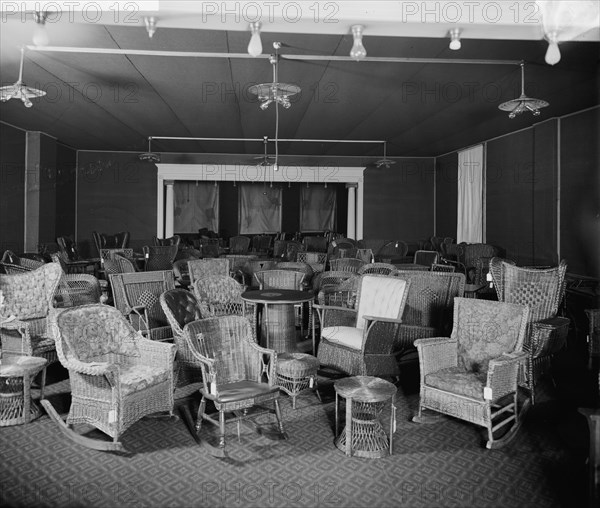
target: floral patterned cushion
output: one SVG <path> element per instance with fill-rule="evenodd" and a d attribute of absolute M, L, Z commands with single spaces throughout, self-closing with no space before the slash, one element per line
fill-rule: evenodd
<path fill-rule="evenodd" d="M 523 320 L 523 306 L 475 299 L 458 299 L 454 301 L 460 302 L 456 309 L 452 337 L 458 339 L 458 362 L 466 371 L 487 373 L 489 361 L 506 353 L 514 351 L 520 333 Z"/>
<path fill-rule="evenodd" d="M 125 395 L 139 391 L 164 381 L 169 378 L 169 372 L 167 369 L 157 370 L 156 366 L 138 365 L 120 366 L 120 379 L 121 393 Z"/>
<path fill-rule="evenodd" d="M 82 307 L 76 307 L 67 310 L 58 316 L 57 321 L 61 336 L 75 356 L 81 361 L 90 361 L 111 353 L 126 356 L 140 356 L 137 341 L 139 335 L 129 324 L 116 308 L 98 304 Z"/>
<path fill-rule="evenodd" d="M 450 392 L 454 394 L 461 395 L 471 398 L 483 400 L 483 391 L 486 384 L 487 374 L 482 372 L 467 372 L 461 367 L 451 367 L 429 374 L 425 376 L 425 385 L 432 387 L 437 388 L 443 391 Z"/>

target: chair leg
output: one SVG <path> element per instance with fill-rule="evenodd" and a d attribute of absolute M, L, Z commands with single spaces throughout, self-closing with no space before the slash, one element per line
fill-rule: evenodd
<path fill-rule="evenodd" d="M 276 398 L 274 401 L 274 405 L 276 417 L 277 418 L 279 431 L 281 435 L 284 439 L 287 439 L 287 435 L 285 432 L 284 428 L 280 409 L 279 402 Z"/>
<path fill-rule="evenodd" d="M 224 450 L 225 446 L 225 413 L 223 410 L 219 411 L 219 445 L 218 445 L 221 450 Z"/>
<path fill-rule="evenodd" d="M 206 400 L 204 396 L 203 395 L 199 406 L 195 428 L 197 433 L 201 430 L 201 428 L 204 416 L 206 405 Z"/>

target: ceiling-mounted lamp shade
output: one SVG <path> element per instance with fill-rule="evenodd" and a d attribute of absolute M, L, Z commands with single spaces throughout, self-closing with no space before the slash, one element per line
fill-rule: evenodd
<path fill-rule="evenodd" d="M 48 46 L 49 42 L 49 38 L 46 25 L 47 12 L 35 11 L 34 14 L 35 27 L 34 28 L 32 39 L 33 44 L 37 46 Z"/>
<path fill-rule="evenodd" d="M 461 43 L 460 36 L 461 32 L 460 29 L 456 28 L 451 30 L 450 30 L 449 34 L 451 40 L 449 44 L 449 49 L 454 50 L 460 50 L 461 48 Z"/>
<path fill-rule="evenodd" d="M 366 56 L 367 52 L 362 42 L 362 38 L 364 27 L 363 25 L 352 25 L 352 31 L 354 42 L 350 52 L 350 57 L 357 61 L 363 60 Z"/>
<path fill-rule="evenodd" d="M 148 151 L 140 154 L 138 156 L 139 160 L 142 161 L 148 162 L 157 163 L 161 161 L 160 155 L 157 153 L 153 153 L 151 149 L 151 146 L 152 136 L 148 137 Z"/>
<path fill-rule="evenodd" d="M 18 80 L 12 85 L 4 86 L 0 88 L 0 101 L 5 102 L 13 98 L 21 100 L 25 107 L 29 108 L 33 106 L 33 104 L 30 99 L 45 96 L 47 92 L 27 86 L 22 80 L 24 60 L 24 47 L 21 47 L 21 53 L 19 75 Z"/>
<path fill-rule="evenodd" d="M 262 53 L 263 49 L 260 34 L 261 22 L 254 22 L 250 23 L 249 27 L 252 33 L 248 46 L 247 50 L 250 55 L 254 57 L 258 57 Z"/>
<path fill-rule="evenodd" d="M 509 118 L 512 119 L 526 111 L 530 111 L 535 117 L 540 115 L 539 109 L 549 106 L 549 103 L 543 100 L 530 98 L 525 95 L 524 86 L 524 62 L 521 62 L 521 93 L 520 97 L 503 103 L 498 106 L 500 110 L 509 111 Z"/>
<path fill-rule="evenodd" d="M 147 16 L 143 18 L 145 23 L 146 28 L 149 38 L 152 38 L 156 31 L 157 27 L 157 18 L 153 16 Z"/>
<path fill-rule="evenodd" d="M 545 61 L 550 65 L 555 65 L 560 61 L 561 57 L 560 51 L 558 45 L 558 38 L 556 32 L 552 32 L 547 34 L 546 38 L 548 41 L 548 46 L 547 51 L 545 55 Z"/>

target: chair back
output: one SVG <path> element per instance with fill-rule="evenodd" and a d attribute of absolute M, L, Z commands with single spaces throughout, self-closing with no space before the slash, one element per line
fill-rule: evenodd
<path fill-rule="evenodd" d="M 297 261 L 297 257 L 298 253 L 304 250 L 304 246 L 300 241 L 286 241 L 285 260 L 293 262 Z"/>
<path fill-rule="evenodd" d="M 530 309 L 530 320 L 535 322 L 556 316 L 565 291 L 565 278 L 567 267 L 566 262 L 562 259 L 557 267 L 546 269 L 528 268 L 518 267 L 510 262 L 496 257 L 488 263 L 499 301 L 524 305 L 528 305 Z"/>
<path fill-rule="evenodd" d="M 326 237 L 320 236 L 307 236 L 303 238 L 302 242 L 306 251 L 309 251 L 323 253 L 327 254 L 328 241 Z"/>
<path fill-rule="evenodd" d="M 59 285 L 55 292 L 53 305 L 58 308 L 72 307 L 90 304 L 100 303 L 102 292 L 99 280 L 92 275 L 77 273 L 79 274 L 63 274 L 60 280 Z"/>
<path fill-rule="evenodd" d="M 12 251 L 6 250 L 4 253 L 0 262 L 0 268 L 4 268 L 4 273 L 9 274 L 16 274 L 35 270 L 46 263 L 38 260 L 15 255 Z"/>
<path fill-rule="evenodd" d="M 402 263 L 408 251 L 408 245 L 404 242 L 399 240 L 395 240 L 386 243 L 377 253 L 375 256 L 375 260 L 379 262 L 396 263 Z"/>
<path fill-rule="evenodd" d="M 367 263 L 360 267 L 357 273 L 360 275 L 369 274 L 392 275 L 398 271 L 395 266 L 389 263 L 376 262 L 378 263 Z"/>
<path fill-rule="evenodd" d="M 373 263 L 375 259 L 372 249 L 368 248 L 358 248 L 356 254 L 356 258 L 361 260 L 365 262 L 366 263 Z"/>
<path fill-rule="evenodd" d="M 247 343 L 255 343 L 251 325 L 249 320 L 241 316 L 223 316 L 204 319 L 191 323 L 186 327 L 185 335 L 190 347 L 201 355 L 215 361 L 216 378 L 214 381 L 219 385 L 247 380 L 259 381 L 261 374 L 260 370 L 262 366 L 256 359 L 256 354 L 251 358 L 247 353 Z"/>
<path fill-rule="evenodd" d="M 297 262 L 309 264 L 314 273 L 321 272 L 325 271 L 327 260 L 327 252 L 303 251 L 297 252 L 296 260 Z"/>
<path fill-rule="evenodd" d="M 154 235 L 153 240 L 153 242 L 155 246 L 172 246 L 174 245 L 178 247 L 180 245 L 181 239 L 180 235 L 172 235 L 174 236 L 162 239 L 160 239 Z"/>
<path fill-rule="evenodd" d="M 228 258 L 209 258 L 207 259 L 195 259 L 187 261 L 188 267 L 188 272 L 190 279 L 190 283 L 194 286 L 195 281 L 211 275 L 215 275 L 230 276 L 230 262 Z"/>
<path fill-rule="evenodd" d="M 193 293 L 183 289 L 177 288 L 163 292 L 159 298 L 160 304 L 165 315 L 169 323 L 173 329 L 174 335 L 181 335 L 186 324 L 202 318 L 198 301 Z"/>
<path fill-rule="evenodd" d="M 355 258 L 339 258 L 330 260 L 330 270 L 335 271 L 347 271 L 353 273 L 358 273 L 359 269 L 366 264 L 363 260 Z"/>
<path fill-rule="evenodd" d="M 433 272 L 451 272 L 451 273 L 455 272 L 456 268 L 455 266 L 450 264 L 446 264 L 432 263 L 430 270 Z"/>
<path fill-rule="evenodd" d="M 252 251 L 259 254 L 267 254 L 271 249 L 273 242 L 273 237 L 270 235 L 255 235 L 252 239 Z"/>
<path fill-rule="evenodd" d="M 145 270 L 149 271 L 172 270 L 173 263 L 177 254 L 178 249 L 178 245 L 172 244 L 174 245 L 158 246 L 144 246 L 143 250 L 146 261 Z"/>
<path fill-rule="evenodd" d="M 125 231 L 113 234 L 100 233 L 93 231 L 92 235 L 97 249 L 100 256 L 102 257 L 101 249 L 123 249 L 127 248 L 129 240 L 130 233 Z"/>
<path fill-rule="evenodd" d="M 101 248 L 99 251 L 101 260 L 103 261 L 110 260 L 114 259 L 117 254 L 129 258 L 133 258 L 134 252 L 132 248 Z"/>
<path fill-rule="evenodd" d="M 432 272 L 405 270 L 397 270 L 396 276 L 411 282 L 411 284 L 403 317 L 403 322 L 408 325 L 431 327 L 437 330 L 441 336 L 447 336 L 451 330 L 454 304 L 454 298 L 464 296 L 465 275 L 461 273 Z"/>
<path fill-rule="evenodd" d="M 249 260 L 245 262 L 241 270 L 244 276 L 244 284 L 255 287 L 257 286 L 255 277 L 254 276 L 255 273 L 262 270 L 269 270 L 275 268 L 276 264 L 277 264 L 275 260 L 268 260 L 255 258 Z"/>
<path fill-rule="evenodd" d="M 229 275 L 215 275 L 205 276 L 196 280 L 192 286 L 194 294 L 197 300 L 203 318 L 217 316 L 232 314 L 242 315 L 244 303 L 240 295 L 246 290 L 245 286 L 239 283 Z"/>
<path fill-rule="evenodd" d="M 0 286 L 4 299 L 4 304 L 1 310 L 3 316 L 15 316 L 19 319 L 45 318 L 53 304 L 53 298 L 60 281 L 63 271 L 58 263 L 47 263 L 32 271 L 12 275 L 0 274 Z"/>
<path fill-rule="evenodd" d="M 525 305 L 459 297 L 455 298 L 452 337 L 458 341 L 458 364 L 468 371 L 473 372 L 487 372 L 489 361 L 504 354 L 522 350 L 523 343 L 529 318 L 529 307 Z"/>
<path fill-rule="evenodd" d="M 365 328 L 364 316 L 369 316 L 398 319 L 402 318 L 410 285 L 409 281 L 395 277 L 371 274 L 367 275 L 362 275 L 358 285 L 358 289 L 356 306 L 357 310 L 356 327 L 361 329 Z"/>
<path fill-rule="evenodd" d="M 219 238 L 203 238 L 194 241 L 194 245 L 200 252 L 202 258 L 218 258 L 220 254 L 219 248 L 221 239 Z"/>
<path fill-rule="evenodd" d="M 255 273 L 255 277 L 261 290 L 266 289 L 282 289 L 303 290 L 303 282 L 306 276 L 304 272 L 299 271 L 276 269 L 271 270 L 263 270 Z"/>
<path fill-rule="evenodd" d="M 59 247 L 60 252 L 65 256 L 67 261 L 75 261 L 80 260 L 77 244 L 73 238 L 69 236 L 62 236 L 57 238 L 57 243 Z"/>
<path fill-rule="evenodd" d="M 470 244 L 462 243 L 457 246 L 458 261 L 464 265 L 467 277 L 467 283 L 480 284 L 485 284 L 489 266 L 489 261 L 497 255 L 497 249 L 492 245 L 481 243 Z"/>
<path fill-rule="evenodd" d="M 430 267 L 438 261 L 439 255 L 437 251 L 417 250 L 415 253 L 413 261 L 414 261 L 414 264 L 424 265 Z"/>
<path fill-rule="evenodd" d="M 229 243 L 229 250 L 230 254 L 247 254 L 249 249 L 250 243 L 250 238 L 245 236 L 235 236 L 230 238 Z"/>
<path fill-rule="evenodd" d="M 314 278 L 313 283 L 313 290 L 318 291 L 326 286 L 331 285 L 338 285 L 342 282 L 352 278 L 358 278 L 358 274 L 356 273 L 345 271 L 324 271 L 319 274 Z"/>
<path fill-rule="evenodd" d="M 302 262 L 280 262 L 275 265 L 275 269 L 280 270 L 284 270 L 299 271 L 305 274 L 304 284 L 310 284 L 312 280 L 314 273 L 312 267 L 308 263 Z"/>

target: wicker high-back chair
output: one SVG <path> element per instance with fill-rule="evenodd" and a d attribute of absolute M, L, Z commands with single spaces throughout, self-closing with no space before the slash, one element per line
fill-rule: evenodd
<path fill-rule="evenodd" d="M 355 241 L 347 238 L 338 238 L 331 241 L 328 247 L 328 257 L 330 260 L 344 258 L 355 258 L 357 253 L 358 248 Z"/>
<path fill-rule="evenodd" d="M 570 320 L 563 317 L 557 317 L 560 304 L 564 296 L 567 265 L 563 259 L 556 268 L 542 269 L 517 267 L 513 264 L 499 258 L 493 258 L 489 264 L 490 271 L 499 301 L 527 305 L 531 308 L 524 349 L 527 353 L 526 372 L 524 383 L 530 392 L 532 405 L 535 403 L 535 386 L 542 374 L 549 369 L 552 356 L 565 346 Z"/>
<path fill-rule="evenodd" d="M 252 239 L 252 251 L 259 255 L 266 256 L 270 254 L 272 249 L 273 243 L 273 236 L 269 235 L 255 235 Z"/>
<path fill-rule="evenodd" d="M 326 266 L 327 262 L 327 252 L 303 251 L 298 251 L 296 258 L 296 262 L 305 263 L 309 264 L 313 270 L 313 274 L 316 274 L 325 271 Z"/>
<path fill-rule="evenodd" d="M 299 271 L 304 273 L 305 277 L 303 283 L 304 287 L 308 288 L 312 286 L 312 280 L 314 273 L 312 267 L 308 263 L 302 262 L 280 262 L 275 265 L 275 269 L 280 270 L 284 270 Z"/>
<path fill-rule="evenodd" d="M 200 391 L 202 396 L 198 412 L 196 427 L 197 434 L 201 431 L 201 423 L 205 420 L 219 427 L 219 441 L 214 450 L 216 454 L 225 455 L 225 435 L 226 413 L 236 412 L 236 419 L 253 417 L 257 413 L 245 411 L 252 406 L 273 403 L 273 409 L 268 411 L 275 413 L 281 437 L 286 438 L 278 402 L 279 394 L 276 373 L 276 351 L 258 346 L 248 319 L 240 316 L 224 316 L 195 321 L 185 326 L 184 336 L 190 350 L 201 366 L 203 386 Z M 206 401 L 212 401 L 219 414 L 218 422 L 206 412 Z"/>
<path fill-rule="evenodd" d="M 297 261 L 297 257 L 298 253 L 304 251 L 304 246 L 301 242 L 297 241 L 287 241 L 286 244 L 285 256 L 285 260 L 292 262 Z"/>
<path fill-rule="evenodd" d="M 369 274 L 392 275 L 397 271 L 396 267 L 389 263 L 384 263 L 379 262 L 375 263 L 369 263 L 365 264 L 359 268 L 357 273 L 360 275 Z"/>
<path fill-rule="evenodd" d="M 257 259 L 258 256 L 254 254 L 240 254 L 234 255 L 230 254 L 225 256 L 225 259 L 229 260 L 229 272 L 231 276 L 235 278 L 239 283 L 247 285 L 251 283 L 248 281 L 244 269 L 247 262 Z"/>
<path fill-rule="evenodd" d="M 142 338 L 116 308 L 100 304 L 65 309 L 56 320 L 57 335 L 56 346 L 60 362 L 69 372 L 71 395 L 71 406 L 65 425 L 56 412 L 50 409 L 49 413 L 61 426 L 68 436 L 78 443 L 98 450 L 125 451 L 118 439 L 128 428 L 144 416 L 163 411 L 172 413 L 174 402 L 174 379 L 173 364 L 176 350 L 173 344 L 159 343 Z M 82 436 L 67 427 L 76 424 L 90 424 L 114 439 L 112 443 Z M 45 403 L 47 409 L 52 407 Z"/>
<path fill-rule="evenodd" d="M 374 263 L 375 257 L 373 252 L 372 249 L 368 248 L 358 248 L 356 254 L 356 258 L 362 260 L 367 263 Z"/>
<path fill-rule="evenodd" d="M 286 253 L 287 245 L 287 241 L 283 239 L 275 239 L 273 245 L 273 252 L 272 254 L 274 258 L 284 258 Z"/>
<path fill-rule="evenodd" d="M 355 278 L 359 275 L 356 273 L 345 271 L 326 271 L 316 275 L 313 279 L 313 290 L 318 293 L 322 288 L 328 285 L 337 285 L 346 280 L 350 278 Z"/>
<path fill-rule="evenodd" d="M 431 268 L 432 264 L 437 263 L 440 254 L 436 251 L 421 250 L 417 250 L 414 255 L 413 260 L 414 264 L 423 265 Z"/>
<path fill-rule="evenodd" d="M 2 268 L 6 274 L 16 274 L 34 270 L 44 265 L 44 262 L 15 255 L 11 250 L 6 250 L 3 254 L 0 264 L 0 268 Z"/>
<path fill-rule="evenodd" d="M 458 263 L 467 277 L 467 283 L 472 284 L 486 284 L 486 276 L 489 270 L 489 263 L 491 259 L 497 255 L 497 249 L 493 246 L 488 244 L 478 243 L 472 244 L 462 243 L 457 246 Z"/>
<path fill-rule="evenodd" d="M 54 307 L 59 308 L 71 307 L 97 303 L 101 302 L 102 292 L 100 282 L 97 278 L 92 275 L 86 274 L 64 274 L 62 275 L 54 296 Z"/>
<path fill-rule="evenodd" d="M 245 313 L 245 307 L 241 295 L 247 288 L 238 282 L 233 278 L 227 275 L 207 275 L 207 276 L 197 279 L 192 286 L 194 294 L 197 300 L 203 318 L 227 315 L 252 315 L 254 309 L 253 307 Z"/>
<path fill-rule="evenodd" d="M 355 258 L 339 258 L 337 259 L 331 259 L 329 263 L 331 271 L 347 271 L 353 273 L 358 273 L 359 269 L 365 265 L 365 261 Z"/>
<path fill-rule="evenodd" d="M 504 445 L 514 437 L 520 424 L 517 394 L 518 374 L 526 355 L 522 351 L 523 341 L 526 333 L 529 311 L 527 306 L 475 299 L 457 298 L 455 302 L 452 335 L 446 338 L 440 337 L 419 339 L 415 343 L 419 355 L 421 387 L 418 414 L 412 419 L 416 422 L 428 421 L 422 413 L 422 409 L 430 409 L 486 427 L 488 436 L 487 448 L 495 448 Z"/>
<path fill-rule="evenodd" d="M 327 253 L 328 241 L 327 237 L 319 236 L 305 236 L 302 241 L 305 250 L 307 251 L 323 253 Z"/>
<path fill-rule="evenodd" d="M 247 254 L 249 250 L 250 242 L 250 238 L 245 236 L 234 236 L 229 239 L 229 254 Z"/>
<path fill-rule="evenodd" d="M 105 273 L 107 277 L 113 273 L 133 273 L 139 271 L 137 266 L 135 262 L 127 256 L 122 254 L 116 251 L 111 258 L 104 259 L 103 264 Z M 124 249 L 125 251 L 128 249 Z"/>
<path fill-rule="evenodd" d="M 57 359 L 53 333 L 49 321 L 54 311 L 54 295 L 63 274 L 61 267 L 55 263 L 48 263 L 32 271 L 10 275 L 0 274 L 0 286 L 4 299 L 4 305 L 0 310 L 0 338 L 3 355 L 8 353 L 43 357 L 53 364 Z M 16 316 L 14 320 L 6 322 L 1 322 L 10 316 Z"/>
<path fill-rule="evenodd" d="M 317 356 L 322 367 L 333 368 L 348 375 L 371 375 L 376 376 L 397 375 L 398 368 L 394 352 L 396 338 L 409 291 L 410 282 L 397 277 L 370 274 L 360 276 L 355 308 L 318 305 L 313 305 L 317 310 L 321 326 L 321 337 Z M 343 326 L 330 322 L 330 317 L 344 311 L 355 318 L 352 326 Z"/>
<path fill-rule="evenodd" d="M 174 235 L 171 237 L 161 239 L 155 236 L 153 238 L 153 245 L 156 246 L 174 246 L 172 245 L 179 247 L 180 243 L 181 243 L 181 239 L 180 235 Z"/>
<path fill-rule="evenodd" d="M 101 262 L 105 262 L 107 260 L 111 260 L 115 258 L 117 254 L 129 258 L 133 258 L 134 254 L 134 250 L 131 248 L 103 248 L 99 250 Z"/>
<path fill-rule="evenodd" d="M 173 263 L 178 251 L 178 245 L 172 244 L 174 245 L 156 246 L 144 246 L 143 249 L 145 260 L 145 271 L 149 271 L 172 270 Z"/>
<path fill-rule="evenodd" d="M 269 270 L 274 268 L 277 264 L 275 260 L 254 258 L 246 261 L 240 271 L 243 273 L 243 284 L 249 287 L 259 287 L 254 276 L 255 273 L 262 270 Z"/>
<path fill-rule="evenodd" d="M 97 249 L 99 256 L 102 257 L 101 249 L 124 249 L 128 247 L 130 232 L 121 232 L 114 234 L 99 233 L 94 231 L 92 233 L 95 245 Z"/>
<path fill-rule="evenodd" d="M 393 264 L 398 263 L 402 263 L 406 261 L 406 257 L 408 250 L 408 245 L 404 242 L 399 240 L 395 240 L 386 243 L 375 255 L 375 261 L 380 262 L 384 262 Z"/>
<path fill-rule="evenodd" d="M 77 243 L 71 236 L 63 236 L 56 239 L 59 247 L 59 252 L 52 255 L 53 260 L 58 260 L 61 264 L 65 273 L 76 273 L 95 272 L 97 260 L 91 259 L 85 259 L 80 256 L 78 249 Z"/>
<path fill-rule="evenodd" d="M 170 340 L 174 335 L 159 302 L 160 295 L 165 291 L 175 288 L 173 270 L 158 271 L 114 274 L 109 275 L 113 294 L 114 305 L 131 323 L 134 329 L 141 331 L 144 335 L 153 340 Z"/>
<path fill-rule="evenodd" d="M 263 270 L 255 273 L 255 277 L 261 290 L 266 289 L 284 289 L 303 290 L 303 283 L 306 276 L 304 272 L 291 270 L 275 269 L 270 270 Z"/>
<path fill-rule="evenodd" d="M 194 285 L 197 280 L 212 275 L 218 275 L 229 276 L 231 269 L 230 260 L 226 258 L 210 258 L 206 259 L 193 259 L 188 260 L 188 273 L 190 280 L 190 285 Z"/>

